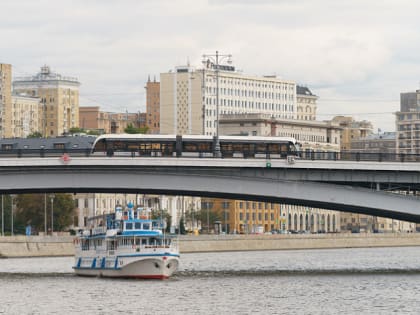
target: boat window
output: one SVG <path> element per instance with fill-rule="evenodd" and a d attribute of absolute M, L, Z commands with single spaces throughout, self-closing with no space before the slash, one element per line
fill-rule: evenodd
<path fill-rule="evenodd" d="M 141 229 L 141 223 L 140 222 L 136 222 L 135 225 L 135 229 L 137 230 Z"/>
<path fill-rule="evenodd" d="M 141 241 L 142 245 L 147 245 L 147 239 L 142 239 Z"/>
<path fill-rule="evenodd" d="M 125 225 L 126 228 L 124 229 L 128 230 L 132 230 L 133 228 L 133 223 L 126 223 L 126 227 Z"/>
<path fill-rule="evenodd" d="M 150 230 L 150 224 L 148 223 L 143 223 L 143 229 L 146 230 Z"/>

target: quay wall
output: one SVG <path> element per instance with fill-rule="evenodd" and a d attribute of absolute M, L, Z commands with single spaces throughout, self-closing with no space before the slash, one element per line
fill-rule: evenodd
<path fill-rule="evenodd" d="M 179 240 L 180 253 L 231 251 L 276 250 L 309 249 L 346 248 L 379 247 L 420 246 L 420 233 L 409 233 L 405 234 L 395 233 L 387 234 L 315 234 L 293 235 L 211 235 L 189 236 L 181 236 Z M 73 236 L 14 236 L 12 237 L 0 237 L 0 257 L 4 258 L 21 257 L 68 256 L 74 255 Z"/>

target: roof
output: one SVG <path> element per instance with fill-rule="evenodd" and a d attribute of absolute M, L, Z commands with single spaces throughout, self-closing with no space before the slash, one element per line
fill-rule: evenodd
<path fill-rule="evenodd" d="M 301 86 L 297 85 L 296 88 L 297 95 L 304 95 L 311 96 L 315 96 L 309 89 L 308 87 Z"/>
<path fill-rule="evenodd" d="M 94 136 L 64 136 L 62 137 L 38 138 L 6 138 L 0 139 L 0 148 L 4 145 L 12 145 L 13 149 L 38 149 L 42 148 L 47 149 L 55 149 L 57 144 L 61 145 L 63 144 L 66 149 L 91 149 L 96 137 Z"/>

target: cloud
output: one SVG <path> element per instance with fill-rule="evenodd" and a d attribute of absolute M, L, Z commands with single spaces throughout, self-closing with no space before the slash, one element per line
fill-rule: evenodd
<path fill-rule="evenodd" d="M 418 89 L 420 57 L 417 53 L 420 49 L 420 22 L 417 16 L 420 8 L 420 3 L 414 0 L 354 1 L 314 0 L 290 1 L 215 0 L 149 1 L 76 0 L 69 2 L 42 0 L 21 0 L 2 3 L 2 18 L 0 22 L 0 62 L 12 63 L 15 75 L 25 75 L 37 73 L 41 65 L 48 64 L 59 73 L 78 77 L 81 82 L 82 103 L 97 101 L 107 110 L 127 108 L 131 111 L 144 110 L 145 97 L 143 88 L 149 74 L 153 76 L 187 62 L 200 66 L 202 54 L 219 52 L 233 55 L 234 64 L 246 74 L 273 74 L 307 85 L 320 97 L 318 109 L 321 115 L 339 111 L 348 113 L 397 111 L 400 92 Z M 382 113 L 377 117 L 370 116 L 375 122 L 383 120 Z M 392 114 L 386 123 L 393 129 Z"/>

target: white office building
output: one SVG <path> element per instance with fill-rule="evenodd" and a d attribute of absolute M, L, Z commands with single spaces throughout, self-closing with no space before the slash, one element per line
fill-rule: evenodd
<path fill-rule="evenodd" d="M 278 119 L 297 119 L 297 111 L 296 82 L 280 79 L 274 76 L 265 76 L 261 77 L 245 75 L 237 71 L 231 66 L 219 66 L 217 71 L 215 65 L 208 62 L 204 68 L 200 69 L 189 66 L 180 66 L 167 73 L 160 73 L 160 95 L 161 99 L 160 108 L 160 125 L 162 134 L 193 134 L 216 135 L 217 129 L 217 99 L 219 99 L 219 115 L 226 114 L 249 114 L 254 113 L 265 114 Z"/>

